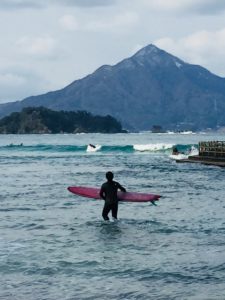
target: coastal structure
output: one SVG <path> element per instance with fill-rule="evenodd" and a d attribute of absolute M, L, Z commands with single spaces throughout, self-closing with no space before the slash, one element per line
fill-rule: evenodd
<path fill-rule="evenodd" d="M 203 142 L 199 142 L 198 149 L 199 147 L 199 155 L 191 156 L 190 155 L 187 159 L 177 160 L 175 161 L 178 162 L 200 163 L 207 165 L 213 165 L 223 167 L 225 167 L 225 141 L 205 141 Z"/>

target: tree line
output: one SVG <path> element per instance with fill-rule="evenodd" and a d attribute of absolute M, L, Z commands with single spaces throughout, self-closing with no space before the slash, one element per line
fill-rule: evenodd
<path fill-rule="evenodd" d="M 25 134 L 48 133 L 82 133 L 80 132 L 89 133 L 114 133 L 125 132 L 122 128 L 121 123 L 110 115 L 104 116 L 93 115 L 86 111 L 56 111 L 43 107 L 26 107 L 20 112 L 15 112 L 5 117 L 0 120 L 0 133 L 5 134 Z"/>

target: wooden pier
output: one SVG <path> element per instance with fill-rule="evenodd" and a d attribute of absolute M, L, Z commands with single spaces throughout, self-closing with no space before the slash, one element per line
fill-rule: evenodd
<path fill-rule="evenodd" d="M 199 163 L 207 165 L 213 165 L 223 167 L 225 167 L 225 141 L 208 141 L 204 142 L 199 142 L 198 148 L 199 150 L 199 155 L 194 156 L 190 156 L 186 159 L 180 160 L 176 160 L 176 162 L 181 163 L 187 162 L 188 163 Z"/>

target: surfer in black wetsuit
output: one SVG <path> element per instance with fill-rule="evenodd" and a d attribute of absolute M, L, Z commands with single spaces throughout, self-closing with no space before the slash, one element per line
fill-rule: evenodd
<path fill-rule="evenodd" d="M 96 148 L 96 146 L 92 144 L 89 144 L 90 147 L 95 148 Z"/>
<path fill-rule="evenodd" d="M 106 173 L 107 182 L 103 183 L 100 192 L 100 196 L 105 200 L 105 204 L 103 208 L 102 215 L 104 219 L 105 220 L 109 220 L 108 214 L 110 211 L 111 209 L 113 219 L 117 219 L 118 206 L 118 202 L 117 193 L 118 189 L 119 189 L 124 192 L 126 192 L 126 189 L 117 182 L 112 180 L 114 176 L 113 173 L 109 171 L 109 172 Z"/>

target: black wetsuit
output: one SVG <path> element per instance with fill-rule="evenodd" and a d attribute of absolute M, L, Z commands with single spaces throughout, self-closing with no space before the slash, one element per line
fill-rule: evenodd
<path fill-rule="evenodd" d="M 102 215 L 104 219 L 105 220 L 109 220 L 108 214 L 110 211 L 111 209 L 112 213 L 112 217 L 116 219 L 117 219 L 118 203 L 117 193 L 118 189 L 119 189 L 124 192 L 126 192 L 126 189 L 119 184 L 118 182 L 112 181 L 106 181 L 102 186 L 100 192 L 100 196 L 105 200 L 105 204 L 103 208 Z"/>

